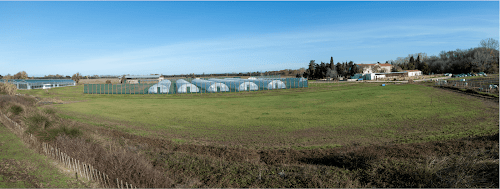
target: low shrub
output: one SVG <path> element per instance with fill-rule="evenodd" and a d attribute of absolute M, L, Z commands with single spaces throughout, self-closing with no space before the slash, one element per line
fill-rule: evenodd
<path fill-rule="evenodd" d="M 106 84 L 111 84 L 111 80 L 106 80 Z"/>
<path fill-rule="evenodd" d="M 43 112 L 47 114 L 54 114 L 57 112 L 55 110 L 51 108 L 46 108 L 48 109 L 44 109 Z"/>
<path fill-rule="evenodd" d="M 65 126 L 61 126 L 61 127 L 50 129 L 42 136 L 43 139 L 47 141 L 50 141 L 56 138 L 56 137 L 60 135 L 64 135 L 68 136 L 72 138 L 80 136 L 84 133 L 77 128 L 69 128 Z"/>
<path fill-rule="evenodd" d="M 23 109 L 22 107 L 17 105 L 14 105 L 10 107 L 9 110 L 11 112 L 15 115 L 19 115 L 22 111 L 23 113 Z"/>
<path fill-rule="evenodd" d="M 26 120 L 25 120 L 28 126 L 28 128 L 27 133 L 28 131 L 33 132 L 38 130 L 41 128 L 45 129 L 50 127 L 52 125 L 48 117 L 45 116 L 38 113 L 26 118 Z"/>

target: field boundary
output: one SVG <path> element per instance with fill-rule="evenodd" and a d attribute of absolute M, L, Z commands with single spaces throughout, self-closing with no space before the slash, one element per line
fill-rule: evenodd
<path fill-rule="evenodd" d="M 85 178 L 87 182 L 93 182 L 98 183 L 99 187 L 108 188 L 115 188 L 107 174 L 94 168 L 92 165 L 84 162 L 81 162 L 70 156 L 58 148 L 54 147 L 47 143 L 38 141 L 31 133 L 25 133 L 25 128 L 20 124 L 14 121 L 1 112 L 0 113 L 0 121 L 10 130 L 15 134 L 22 139 L 22 141 L 37 152 L 50 158 L 64 165 L 68 169 L 75 172 L 75 176 L 78 181 L 78 175 L 80 175 L 80 178 Z M 135 186 L 133 186 L 127 182 L 123 183 L 123 180 L 116 178 L 116 188 L 124 189 L 125 188 L 129 189 L 138 188 Z"/>
<path fill-rule="evenodd" d="M 458 93 L 474 97 L 489 100 L 499 102 L 499 98 L 490 95 L 478 93 L 477 91 L 469 89 L 464 91 L 462 88 L 453 87 L 449 86 L 433 86 L 433 87 L 441 89 Z"/>

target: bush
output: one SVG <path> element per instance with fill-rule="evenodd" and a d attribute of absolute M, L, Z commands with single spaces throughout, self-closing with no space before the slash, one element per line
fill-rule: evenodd
<path fill-rule="evenodd" d="M 0 82 L 0 94 L 6 94 L 12 96 L 14 96 L 16 94 L 17 88 L 14 84 Z"/>
<path fill-rule="evenodd" d="M 111 84 L 111 80 L 106 80 L 106 84 Z"/>
<path fill-rule="evenodd" d="M 32 116 L 25 119 L 28 125 L 28 129 L 27 132 L 32 132 L 36 131 L 41 128 L 43 128 L 45 129 L 51 126 L 51 123 L 48 117 L 46 117 L 40 114 L 36 114 Z"/>
<path fill-rule="evenodd" d="M 20 115 L 18 114 L 20 113 L 24 110 L 23 109 L 22 107 L 17 105 L 14 105 L 10 107 L 9 110 L 11 112 L 16 115 Z"/>
<path fill-rule="evenodd" d="M 53 140 L 56 137 L 62 134 L 65 135 L 66 135 L 72 138 L 82 135 L 82 131 L 81 131 L 77 128 L 69 128 L 65 126 L 61 126 L 61 127 L 48 130 L 48 131 L 44 137 L 43 135 L 43 139 L 47 141 Z"/>
<path fill-rule="evenodd" d="M 48 109 L 44 109 L 43 112 L 47 114 L 54 114 L 57 112 L 55 110 L 51 108 L 46 108 Z"/>

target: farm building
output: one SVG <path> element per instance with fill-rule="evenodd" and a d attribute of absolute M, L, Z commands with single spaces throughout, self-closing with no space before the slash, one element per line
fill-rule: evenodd
<path fill-rule="evenodd" d="M 369 74 L 364 74 L 363 76 L 363 80 L 375 80 L 382 79 L 386 77 L 386 74 L 384 73 L 367 73 Z"/>
<path fill-rule="evenodd" d="M 391 72 L 391 69 L 392 65 L 390 64 L 384 64 L 376 63 L 374 64 L 357 64 L 357 66 L 363 70 L 362 74 L 376 73 L 380 72 L 387 73 Z"/>
<path fill-rule="evenodd" d="M 229 87 L 223 83 L 212 81 L 200 79 L 195 79 L 190 82 L 200 88 L 202 91 L 203 92 L 229 92 Z"/>
<path fill-rule="evenodd" d="M 228 80 L 238 80 L 247 82 L 251 82 L 257 85 L 259 89 L 265 90 L 276 89 L 281 89 L 286 88 L 286 84 L 282 81 L 281 80 L 283 79 L 277 78 L 264 78 L 246 79 L 241 79 L 229 78 L 225 78 Z"/>
<path fill-rule="evenodd" d="M 257 79 L 252 81 L 253 80 L 248 80 L 251 81 L 254 83 L 260 87 L 258 88 L 269 89 L 282 89 L 286 88 L 286 84 L 282 81 L 278 79 L 271 79 L 259 78 Z"/>
<path fill-rule="evenodd" d="M 418 76 L 422 75 L 422 71 L 418 70 L 403 70 L 403 72 L 407 72 L 408 73 L 408 77 Z"/>
<path fill-rule="evenodd" d="M 225 84 L 229 87 L 231 91 L 251 91 L 258 90 L 258 86 L 255 83 L 247 81 L 244 81 L 240 79 L 234 78 L 227 78 L 225 79 L 208 79 L 211 81 L 220 82 Z"/>
<path fill-rule="evenodd" d="M 18 88 L 16 89 L 46 89 L 58 87 L 71 86 L 75 86 L 76 82 L 72 80 L 66 79 L 9 79 L 11 80 L 0 79 L 0 82 L 7 82 L 13 84 Z"/>
<path fill-rule="evenodd" d="M 177 93 L 195 93 L 199 92 L 199 88 L 195 85 L 190 83 L 187 81 L 183 79 L 179 79 L 176 81 Z"/>
<path fill-rule="evenodd" d="M 125 76 L 126 82 L 130 84 L 137 84 L 143 82 L 157 82 L 163 80 L 163 77 L 159 75 L 128 75 L 130 76 Z M 119 79 L 121 79 L 120 77 Z"/>
<path fill-rule="evenodd" d="M 170 88 L 171 86 L 171 82 L 168 80 L 163 80 L 158 83 L 152 86 L 148 89 L 148 93 L 151 94 L 165 93 L 169 93 Z"/>

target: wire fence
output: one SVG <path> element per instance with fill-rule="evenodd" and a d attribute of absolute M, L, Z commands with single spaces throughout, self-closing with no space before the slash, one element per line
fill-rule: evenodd
<path fill-rule="evenodd" d="M 185 78 L 183 79 L 168 79 L 154 83 L 149 83 L 139 81 L 135 84 L 84 84 L 83 93 L 88 94 L 171 94 L 194 93 L 210 93 L 233 92 L 254 91 L 271 90 L 282 89 L 301 88 L 308 87 L 308 80 L 304 78 L 265 78 L 251 79 L 229 78 L 219 78 L 201 79 Z"/>
<path fill-rule="evenodd" d="M 463 89 L 469 89 L 481 92 L 492 93 L 498 93 L 499 91 L 498 84 L 499 86 L 499 78 L 498 76 L 496 77 L 485 77 L 469 79 L 465 78 L 466 79 L 452 80 L 438 80 L 435 84 L 438 86 L 442 86 L 458 88 Z"/>
<path fill-rule="evenodd" d="M 70 156 L 60 149 L 49 144 L 44 142 L 40 142 L 37 138 L 30 133 L 26 133 L 26 128 L 20 124 L 14 121 L 1 112 L 0 113 L 0 121 L 11 130 L 27 144 L 32 148 L 41 153 L 63 165 L 66 168 L 74 172 L 76 179 L 84 180 L 95 183 L 101 188 L 116 188 L 125 189 L 123 188 L 131 189 L 138 188 L 135 186 L 117 178 L 111 180 L 108 175 L 105 173 L 96 169 L 90 164 L 83 162 L 81 162 L 75 158 Z"/>

